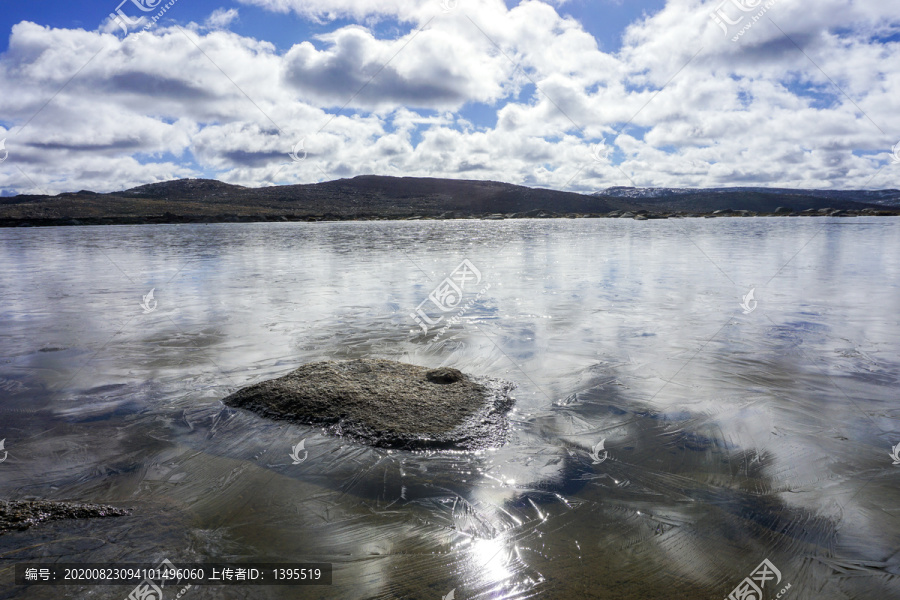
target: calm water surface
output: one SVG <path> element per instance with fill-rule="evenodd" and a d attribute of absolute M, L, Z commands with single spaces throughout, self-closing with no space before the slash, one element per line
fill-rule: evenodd
<path fill-rule="evenodd" d="M 502 598 L 725 599 L 766 558 L 781 574 L 765 584 L 763 598 L 805 599 L 900 598 L 900 469 L 888 455 L 900 439 L 900 218 L 736 218 L 661 220 L 547 220 L 120 226 L 0 230 L 0 433 L 9 456 L 0 466 L 0 499 L 43 498 L 111 503 L 135 508 L 131 517 L 49 524 L 0 537 L 0 594 L 5 598 L 125 598 L 129 587 L 13 588 L 11 566 L 19 561 L 71 562 L 331 562 L 334 585 L 317 587 L 193 587 L 183 598 L 440 599 L 454 590 L 456 600 Z M 519 384 L 509 444 L 477 453 L 411 453 L 368 448 L 307 427 L 274 422 L 223 406 L 221 399 L 241 386 L 276 377 L 307 361 L 381 357 L 508 379 Z M 426 300 L 465 258 L 478 270 L 455 309 L 442 313 Z M 441 326 L 468 304 L 456 323 L 435 342 L 436 327 L 424 333 L 409 314 L 421 306 Z M 290 448 L 304 439 L 308 456 L 294 465 Z"/>

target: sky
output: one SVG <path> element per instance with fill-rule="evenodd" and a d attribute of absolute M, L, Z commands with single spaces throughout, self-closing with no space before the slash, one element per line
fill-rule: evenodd
<path fill-rule="evenodd" d="M 326 181 L 366 174 L 487 180 L 586 193 L 617 186 L 658 187 L 716 187 L 749 186 L 827 189 L 900 188 L 900 10 L 885 0 L 525 0 L 93 0 L 76 3 L 59 0 L 2 0 L 0 16 L 0 195 L 49 194 L 86 189 L 105 192 L 184 177 L 210 178 L 251 187 Z"/>

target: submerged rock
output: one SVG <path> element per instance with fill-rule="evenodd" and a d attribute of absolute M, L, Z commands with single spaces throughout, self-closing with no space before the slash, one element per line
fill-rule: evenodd
<path fill-rule="evenodd" d="M 454 450 L 473 450 L 504 444 L 508 431 L 507 413 L 515 400 L 510 394 L 516 384 L 498 379 L 468 376 L 453 368 L 434 369 L 382 359 L 359 359 L 348 361 L 328 361 L 306 364 L 282 377 L 245 387 L 222 400 L 229 406 L 251 410 L 265 417 L 311 425 L 324 425 L 334 432 L 375 446 L 411 450 L 433 449 Z"/>
<path fill-rule="evenodd" d="M 54 501 L 26 500 L 24 501 L 0 501 L 0 534 L 15 530 L 24 530 L 45 521 L 65 519 L 78 519 L 121 516 L 130 514 L 130 510 L 105 505 L 89 504 L 70 502 Z"/>

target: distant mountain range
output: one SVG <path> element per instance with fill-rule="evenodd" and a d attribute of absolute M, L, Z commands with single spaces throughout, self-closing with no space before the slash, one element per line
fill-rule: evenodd
<path fill-rule="evenodd" d="M 252 188 L 205 179 L 184 179 L 143 185 L 118 192 L 98 193 L 85 190 L 54 195 L 24 195 L 0 198 L 0 226 L 188 222 L 443 218 L 604 217 L 625 215 L 640 219 L 673 216 L 778 214 L 900 214 L 900 190 L 861 191 L 840 191 L 761 188 L 723 188 L 711 189 L 614 187 L 592 194 L 579 194 L 489 181 L 366 175 L 320 183 Z"/>
<path fill-rule="evenodd" d="M 844 201 L 861 202 L 887 206 L 900 206 L 900 190 L 892 189 L 869 191 L 856 191 L 780 188 L 746 187 L 714 188 L 640 188 L 624 186 L 615 186 L 593 193 L 599 197 L 611 197 L 644 200 L 669 198 L 677 196 L 704 194 L 731 194 L 736 192 L 773 194 L 777 195 L 832 199 Z"/>

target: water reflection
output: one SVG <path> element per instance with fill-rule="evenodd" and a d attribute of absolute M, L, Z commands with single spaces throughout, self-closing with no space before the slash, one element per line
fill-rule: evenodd
<path fill-rule="evenodd" d="M 0 230 L 0 279 L 3 283 L 0 404 L 9 459 L 2 464 L 2 497 L 34 496 L 124 503 L 137 507 L 135 519 L 67 524 L 0 537 L 7 556 L 37 555 L 89 561 L 315 560 L 335 563 L 334 586 L 303 590 L 309 598 L 441 598 L 456 589 L 456 598 L 569 598 L 723 597 L 766 556 L 790 579 L 796 599 L 897 596 L 898 484 L 887 452 L 897 441 L 900 310 L 900 223 L 895 219 L 801 219 L 619 220 L 218 225 Z M 474 454 L 389 452 L 344 442 L 311 428 L 271 422 L 219 402 L 237 387 L 281 375 L 304 361 L 376 356 L 506 378 L 519 383 L 510 442 L 504 447 Z M 465 258 L 473 262 L 492 286 L 436 345 L 407 315 Z M 196 589 L 196 597 L 242 597 L 246 590 Z M 756 288 L 757 310 L 744 315 L 739 304 L 749 285 Z M 300 465 L 291 464 L 290 448 L 303 439 L 310 457 Z M 254 590 L 254 597 L 294 597 L 295 590 L 274 587 Z M 139 300 L 154 287 L 158 310 L 144 315 Z M 609 459 L 596 465 L 590 451 L 603 438 Z M 95 597 L 121 597 L 120 590 L 100 590 Z"/>

